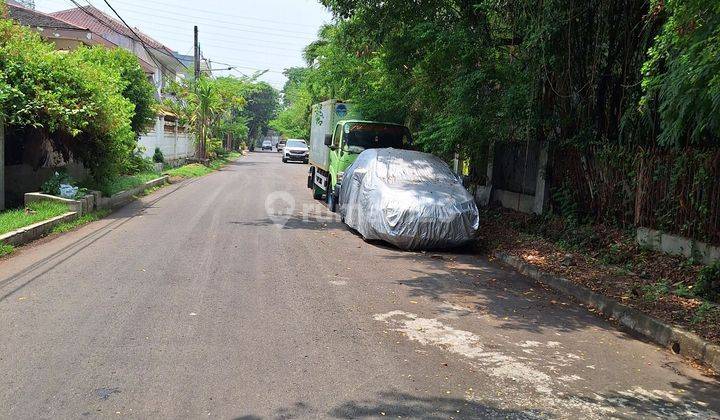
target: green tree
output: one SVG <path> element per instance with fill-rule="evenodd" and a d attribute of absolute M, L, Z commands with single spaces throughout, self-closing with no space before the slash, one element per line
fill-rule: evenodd
<path fill-rule="evenodd" d="M 164 103 L 181 117 L 181 122 L 188 125 L 198 138 L 213 139 L 217 140 L 226 139 L 229 134 L 238 142 L 258 135 L 266 130 L 269 120 L 273 117 L 278 104 L 278 94 L 271 86 L 263 82 L 258 82 L 253 78 L 227 77 L 215 78 L 203 77 L 198 80 L 186 78 L 179 82 L 172 83 L 168 90 L 175 98 Z M 205 151 L 199 150 L 202 156 Z"/>
<path fill-rule="evenodd" d="M 309 138 L 310 125 L 309 125 L 311 109 L 314 99 L 307 88 L 307 78 L 311 69 L 300 67 L 296 67 L 285 70 L 284 74 L 288 79 L 285 84 L 282 91 L 282 104 L 275 119 L 270 122 L 269 126 L 288 138 Z"/>
<path fill-rule="evenodd" d="M 122 95 L 125 85 L 119 74 L 101 63 L 86 60 L 84 51 L 63 54 L 55 51 L 52 45 L 42 41 L 37 33 L 5 19 L 0 19 L 0 109 L 7 124 L 16 130 L 41 130 L 52 140 L 57 149 L 82 161 L 98 184 L 120 173 L 127 158 L 136 146 L 136 139 L 131 127 L 134 105 Z"/>
<path fill-rule="evenodd" d="M 134 132 L 138 135 L 145 133 L 154 123 L 157 117 L 156 106 L 155 89 L 142 69 L 136 56 L 126 50 L 119 48 L 110 49 L 99 46 L 89 48 L 80 48 L 74 53 L 80 55 L 83 60 L 104 66 L 107 70 L 115 72 L 119 75 L 123 84 L 122 95 L 134 105 L 134 114 L 131 121 L 131 126 Z"/>
<path fill-rule="evenodd" d="M 705 144 L 717 142 L 720 128 L 720 2 L 699 0 L 652 0 L 652 16 L 665 21 L 650 51 L 649 58 L 643 69 L 645 96 L 642 101 L 648 113 L 658 109 L 661 132 L 659 142 L 666 145 Z"/>
<path fill-rule="evenodd" d="M 244 92 L 246 105 L 240 114 L 247 120 L 248 134 L 249 141 L 255 141 L 261 136 L 267 133 L 270 121 L 275 117 L 279 103 L 279 94 L 277 90 L 265 82 L 255 80 L 259 75 L 244 79 L 247 84 Z"/>

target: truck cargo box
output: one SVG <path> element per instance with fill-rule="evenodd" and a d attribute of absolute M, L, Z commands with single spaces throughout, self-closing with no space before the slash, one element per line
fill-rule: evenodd
<path fill-rule="evenodd" d="M 325 171 L 329 171 L 329 148 L 324 143 L 326 133 L 331 135 L 336 123 L 344 119 L 359 118 L 359 114 L 353 110 L 351 104 L 335 100 L 329 100 L 318 104 L 314 105 L 312 110 L 311 121 L 310 144 L 310 163 L 314 166 L 319 168 Z"/>

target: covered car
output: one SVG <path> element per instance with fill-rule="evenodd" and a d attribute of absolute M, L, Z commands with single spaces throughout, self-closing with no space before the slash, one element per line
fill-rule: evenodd
<path fill-rule="evenodd" d="M 382 240 L 408 250 L 435 249 L 459 246 L 475 238 L 479 224 L 479 213 L 472 195 L 466 190 L 457 176 L 444 161 L 433 155 L 415 151 L 387 148 L 383 149 L 369 149 L 362 152 L 344 174 L 340 190 L 339 209 L 342 218 L 347 225 L 358 232 L 367 240 Z"/>

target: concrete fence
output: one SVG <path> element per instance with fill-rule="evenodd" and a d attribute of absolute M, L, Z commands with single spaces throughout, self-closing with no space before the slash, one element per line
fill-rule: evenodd
<path fill-rule="evenodd" d="M 711 264 L 715 261 L 720 260 L 720 247 L 712 246 L 708 244 L 683 237 L 666 233 L 652 229 L 641 227 L 637 229 L 636 240 L 639 245 L 648 247 L 654 250 L 673 255 L 694 259 L 705 264 Z"/>
<path fill-rule="evenodd" d="M 501 143 L 490 146 L 489 150 L 485 176 L 486 180 L 485 185 L 476 186 L 475 198 L 479 205 L 484 206 L 494 203 L 499 204 L 503 207 L 530 214 L 542 214 L 547 208 L 549 196 L 546 169 L 548 162 L 548 147 L 546 143 L 533 142 L 529 143 L 505 144 Z"/>
<path fill-rule="evenodd" d="M 144 150 L 144 156 L 149 158 L 153 157 L 156 148 L 160 149 L 165 159 L 170 162 L 183 159 L 194 157 L 195 153 L 195 144 L 192 135 L 185 129 L 173 121 L 167 121 L 163 118 L 158 118 L 153 129 L 146 134 L 141 136 L 137 144 Z"/>
<path fill-rule="evenodd" d="M 103 197 L 101 193 L 97 191 L 92 191 L 84 197 L 76 200 L 59 197 L 36 192 L 25 194 L 25 205 L 33 202 L 46 200 L 60 202 L 68 205 L 70 211 L 82 215 L 96 210 L 105 209 L 114 209 L 122 206 L 130 202 L 138 195 L 148 189 L 167 183 L 169 176 L 163 176 L 125 191 L 120 192 L 110 197 Z"/>

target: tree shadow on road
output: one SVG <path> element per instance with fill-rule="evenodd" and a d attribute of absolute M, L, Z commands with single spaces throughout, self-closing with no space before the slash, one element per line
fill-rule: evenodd
<path fill-rule="evenodd" d="M 636 418 L 641 415 L 648 418 L 678 418 L 718 419 L 720 415 L 720 383 L 713 379 L 708 378 L 706 382 L 687 377 L 687 382 L 682 384 L 675 382 L 670 383 L 675 390 L 673 395 L 660 391 L 638 387 L 622 391 L 615 390 L 596 394 L 592 397 L 584 396 L 572 396 L 573 401 L 590 405 L 598 404 L 605 409 L 611 409 L 616 411 L 612 414 L 612 418 Z"/>
<path fill-rule="evenodd" d="M 548 327 L 560 333 L 595 327 L 614 330 L 615 328 L 594 316 L 568 299 L 519 274 L 480 258 L 471 258 L 448 254 L 406 254 L 397 253 L 384 256 L 385 259 L 397 260 L 410 258 L 425 264 L 425 268 L 412 269 L 409 278 L 396 280 L 396 283 L 410 288 L 410 297 L 425 297 L 437 302 L 442 302 L 453 299 L 461 301 L 470 311 L 459 316 L 475 316 L 481 314 L 492 315 L 502 328 L 541 333 Z"/>
<path fill-rule="evenodd" d="M 157 203 L 171 196 L 179 190 L 192 183 L 197 182 L 196 178 L 178 184 L 161 191 L 149 201 L 136 200 L 118 209 L 103 219 L 94 223 L 100 227 L 70 243 L 51 254 L 25 267 L 20 271 L 6 278 L 0 279 L 0 303 L 58 267 L 67 263 L 74 256 L 82 252 L 117 229 L 128 223 L 137 217 L 148 215 L 147 211 L 155 207 Z M 3 293 L 2 288 L 19 283 L 12 289 Z M 30 247 L 38 244 L 29 244 Z"/>
<path fill-rule="evenodd" d="M 463 398 L 439 397 L 421 397 L 397 391 L 379 392 L 375 399 L 355 400 L 349 400 L 334 407 L 325 413 L 320 412 L 301 402 L 295 403 L 290 407 L 277 409 L 271 418 L 276 419 L 315 418 L 335 418 L 346 419 L 387 417 L 392 418 L 431 419 L 532 419 L 547 418 L 547 415 L 538 410 L 517 411 L 500 409 Z M 264 417 L 256 415 L 245 415 L 236 418 L 236 420 L 256 420 Z"/>
<path fill-rule="evenodd" d="M 286 230 L 331 231 L 344 231 L 348 230 L 342 224 L 337 222 L 331 218 L 313 217 L 305 218 L 301 216 L 293 216 L 287 219 L 279 218 L 274 219 L 269 217 L 261 219 L 234 221 L 229 222 L 229 224 L 239 226 L 262 227 L 269 227 Z"/>
<path fill-rule="evenodd" d="M 406 393 L 394 392 L 384 392 L 378 394 L 377 399 L 371 400 L 348 401 L 332 409 L 328 413 L 331 417 L 347 419 L 376 417 L 385 416 L 395 418 L 439 419 L 530 419 L 545 418 L 540 411 L 524 411 L 504 410 L 461 398 L 423 397 L 414 396 Z"/>
<path fill-rule="evenodd" d="M 638 387 L 624 391 L 596 392 L 588 391 L 590 396 L 568 394 L 557 396 L 557 405 L 550 407 L 522 409 L 503 409 L 469 399 L 448 397 L 418 396 L 396 391 L 378 392 L 375 398 L 350 400 L 340 403 L 327 411 L 316 409 L 303 402 L 297 402 L 288 407 L 277 408 L 269 418 L 284 420 L 302 418 L 328 418 L 351 419 L 373 418 L 446 419 L 540 419 L 553 418 L 560 414 L 569 417 L 582 418 L 583 416 L 621 418 L 636 418 L 641 416 L 651 418 L 717 418 L 719 401 L 717 392 L 712 389 L 713 383 L 691 380 L 686 384 L 673 384 L 681 396 L 674 396 L 658 391 L 645 389 Z M 236 420 L 259 420 L 265 417 L 251 414 L 236 417 Z"/>

